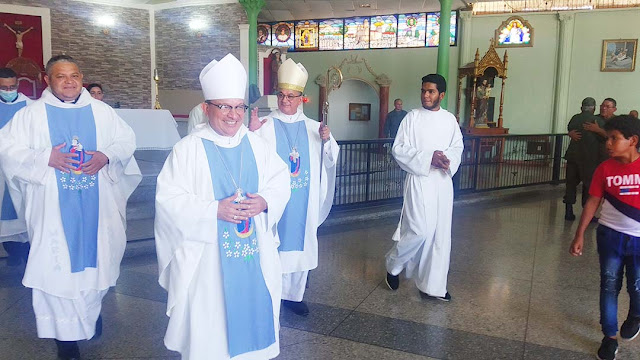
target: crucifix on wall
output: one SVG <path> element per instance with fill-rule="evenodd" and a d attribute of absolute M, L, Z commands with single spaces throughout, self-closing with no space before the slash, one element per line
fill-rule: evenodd
<path fill-rule="evenodd" d="M 34 29 L 35 28 L 31 27 L 24 31 L 22 31 L 19 29 L 14 29 L 5 23 L 4 22 L 4 27 L 5 27 L 11 31 L 16 37 L 16 46 L 18 53 L 18 57 L 22 57 L 22 53 L 24 48 L 23 40 L 23 36 L 30 31 Z"/>

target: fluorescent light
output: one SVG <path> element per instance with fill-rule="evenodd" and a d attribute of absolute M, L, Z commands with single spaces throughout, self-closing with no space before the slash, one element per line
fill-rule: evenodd
<path fill-rule="evenodd" d="M 105 27 L 110 27 L 114 25 L 115 24 L 115 20 L 112 16 L 108 15 L 102 15 L 98 17 L 97 16 L 96 23 L 99 25 Z"/>
<path fill-rule="evenodd" d="M 206 29 L 208 26 L 204 19 L 192 19 L 189 23 L 189 28 L 192 30 L 196 31 Z"/>

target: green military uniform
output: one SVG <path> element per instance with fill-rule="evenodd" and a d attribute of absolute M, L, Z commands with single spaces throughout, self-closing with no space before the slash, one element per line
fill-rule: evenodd
<path fill-rule="evenodd" d="M 602 128 L 604 125 L 604 120 L 600 117 L 594 115 L 590 112 L 584 111 L 573 116 L 568 125 L 568 131 L 576 130 L 582 135 L 581 139 L 576 141 L 571 140 L 564 157 L 567 161 L 566 172 L 566 189 L 564 201 L 567 205 L 576 203 L 576 188 L 581 181 L 583 185 L 582 200 L 583 206 L 588 197 L 588 192 L 593 173 L 597 167 L 605 158 L 602 149 L 605 139 L 598 134 L 584 129 L 583 125 L 588 122 L 592 123 L 595 122 Z"/>

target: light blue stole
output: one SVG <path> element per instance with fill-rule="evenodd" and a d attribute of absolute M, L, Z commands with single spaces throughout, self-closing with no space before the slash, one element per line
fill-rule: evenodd
<path fill-rule="evenodd" d="M 79 156 L 75 159 L 82 162 L 68 174 L 55 169 L 59 198 L 59 203 L 63 227 L 68 247 L 71 264 L 71 273 L 80 272 L 87 268 L 97 268 L 97 242 L 99 207 L 99 194 L 98 175 L 85 175 L 82 171 L 82 164 L 90 160 L 92 156 L 85 154 L 87 150 L 95 151 L 97 147 L 95 119 L 90 105 L 79 108 L 61 108 L 46 104 L 46 108 L 51 144 L 56 146 L 62 143 L 67 143 L 60 151 L 77 153 Z"/>
<path fill-rule="evenodd" d="M 275 343 L 275 337 L 272 301 L 262 273 L 254 220 L 252 218 L 238 225 L 222 220 L 217 220 L 218 240 L 223 281 L 226 313 L 228 350 L 231 357 L 248 352 L 264 349 Z M 249 141 L 245 135 L 239 145 L 233 148 L 216 147 L 212 141 L 202 139 L 207 157 L 216 200 L 221 200 L 235 194 L 236 190 L 230 174 L 227 171 L 227 167 L 246 196 L 247 192 L 255 194 L 258 190 L 258 174 L 256 161 Z"/>
<path fill-rule="evenodd" d="M 310 177 L 309 144 L 305 122 L 301 121 L 287 123 L 274 118 L 274 125 L 276 137 L 276 150 L 278 154 L 289 167 L 291 191 L 291 197 L 277 226 L 280 242 L 279 251 L 303 251 L 305 235 L 309 195 Z M 293 145 L 296 146 L 299 157 L 295 160 L 291 155 Z"/>
<path fill-rule="evenodd" d="M 21 109 L 26 106 L 26 101 L 22 101 L 11 103 L 5 103 L 0 101 L 0 128 L 2 128 L 10 121 L 17 111 Z M 5 188 L 1 206 L 0 215 L 0 220 L 14 220 L 18 218 L 16 211 L 11 199 L 9 192 L 8 186 L 5 182 Z"/>

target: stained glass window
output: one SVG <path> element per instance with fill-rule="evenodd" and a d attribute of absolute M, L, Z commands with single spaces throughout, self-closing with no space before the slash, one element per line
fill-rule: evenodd
<path fill-rule="evenodd" d="M 320 21 L 319 26 L 319 50 L 339 50 L 343 49 L 344 31 L 344 23 L 343 19 L 329 19 Z"/>
<path fill-rule="evenodd" d="M 398 20 L 398 32 L 397 47 L 425 47 L 426 13 L 414 13 L 412 14 L 400 14 Z"/>
<path fill-rule="evenodd" d="M 271 44 L 271 25 L 269 24 L 258 24 L 257 29 L 257 43 L 260 45 L 265 45 L 270 46 Z"/>
<path fill-rule="evenodd" d="M 529 23 L 521 17 L 514 16 L 509 18 L 504 22 L 501 25 L 496 31 L 497 46 L 531 46 L 532 36 L 532 29 Z"/>
<path fill-rule="evenodd" d="M 369 49 L 369 17 L 353 17 L 344 19 L 345 28 L 344 41 L 344 49 Z"/>
<path fill-rule="evenodd" d="M 294 42 L 293 23 L 289 22 L 281 22 L 272 25 L 272 46 L 283 47 L 289 47 L 290 51 L 294 49 Z"/>
<path fill-rule="evenodd" d="M 386 15 L 384 16 L 379 16 L 371 17 L 370 26 L 370 48 L 396 48 L 396 37 L 398 21 L 395 15 Z"/>
<path fill-rule="evenodd" d="M 306 20 L 302 21 L 298 21 L 295 26 L 295 50 L 318 50 L 318 23 L 313 20 Z"/>
<path fill-rule="evenodd" d="M 426 36 L 426 46 L 431 47 L 438 46 L 439 42 L 440 20 L 440 13 L 427 13 Z M 450 28 L 450 44 L 455 46 L 456 36 L 456 23 L 457 17 L 455 11 L 451 13 Z"/>

